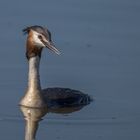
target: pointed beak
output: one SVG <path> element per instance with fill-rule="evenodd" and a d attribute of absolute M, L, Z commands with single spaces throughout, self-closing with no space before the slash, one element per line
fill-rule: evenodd
<path fill-rule="evenodd" d="M 53 43 L 53 42 L 45 40 L 44 43 L 44 44 L 47 48 L 51 50 L 57 54 L 60 55 L 60 51 L 57 49 Z"/>

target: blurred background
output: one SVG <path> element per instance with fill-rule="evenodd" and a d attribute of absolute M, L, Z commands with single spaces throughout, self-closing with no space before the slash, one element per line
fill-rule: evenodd
<path fill-rule="evenodd" d="M 140 104 L 139 100 L 140 96 L 140 61 L 139 63 L 140 57 L 140 17 L 140 1 L 136 0 L 105 0 L 107 1 L 99 0 L 37 0 L 23 1 L 15 0 L 10 2 L 7 0 L 1 0 L 0 3 L 0 135 L 1 139 L 5 140 L 9 139 L 13 140 L 18 139 L 23 139 L 24 135 L 24 119 L 23 119 L 18 106 L 19 101 L 24 94 L 27 84 L 27 78 L 28 68 L 27 61 L 25 57 L 25 44 L 26 36 L 22 34 L 22 29 L 31 25 L 40 25 L 45 26 L 51 31 L 53 41 L 62 54 L 58 56 L 46 49 L 43 53 L 41 63 L 41 67 L 40 72 L 42 88 L 51 87 L 68 87 L 74 89 L 80 90 L 92 96 L 96 99 L 93 103 L 79 112 L 74 113 L 67 116 L 52 114 L 48 114 L 40 124 L 40 128 L 37 135 L 38 139 L 71 139 L 75 140 L 79 139 L 112 140 L 125 140 L 140 139 L 140 115 L 139 108 Z"/>

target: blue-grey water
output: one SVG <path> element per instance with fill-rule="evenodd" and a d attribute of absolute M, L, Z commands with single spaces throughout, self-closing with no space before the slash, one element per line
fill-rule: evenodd
<path fill-rule="evenodd" d="M 30 25 L 40 25 L 47 26 L 52 33 L 52 37 L 57 48 L 61 51 L 62 55 L 58 56 L 48 50 L 44 50 L 41 62 L 41 79 L 42 87 L 52 87 L 56 86 L 61 87 L 67 87 L 80 90 L 94 97 L 95 101 L 80 111 L 68 115 L 48 114 L 44 117 L 44 120 L 40 122 L 40 126 L 37 135 L 37 140 L 45 139 L 76 140 L 80 139 L 81 140 L 125 140 L 140 139 L 140 113 L 139 109 L 140 105 L 140 50 L 140 1 L 136 0 L 105 0 L 107 1 L 97 0 L 42 0 L 38 1 L 32 0 L 28 1 L 26 0 L 22 1 L 16 0 L 12 1 L 2 0 L 0 2 L 0 139 L 7 140 L 24 139 L 24 119 L 19 109 L 18 104 L 25 91 L 27 84 L 27 61 L 25 57 L 25 42 L 26 38 L 22 33 L 23 28 Z"/>

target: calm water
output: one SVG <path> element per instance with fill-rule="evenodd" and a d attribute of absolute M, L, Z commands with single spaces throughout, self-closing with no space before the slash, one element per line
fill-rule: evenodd
<path fill-rule="evenodd" d="M 25 58 L 25 36 L 23 36 L 21 30 L 28 25 L 44 25 L 48 27 L 52 33 L 53 39 L 57 48 L 61 50 L 62 55 L 58 56 L 47 50 L 44 50 L 41 64 L 41 77 L 42 87 L 52 87 L 56 86 L 61 87 L 67 87 L 80 90 L 91 95 L 96 99 L 93 103 L 79 111 L 68 115 L 52 114 L 50 113 L 45 116 L 43 121 L 40 122 L 40 126 L 37 135 L 38 140 L 44 139 L 77 140 L 92 140 L 90 139 L 99 140 L 125 140 L 140 139 L 140 114 L 139 110 L 140 88 L 140 62 L 139 64 L 140 56 L 140 17 L 140 1 L 136 0 L 120 0 L 116 1 L 110 0 L 103 1 L 99 0 L 70 0 L 56 0 L 26 1 L 28 0 L 20 1 L 16 0 L 10 4 L 8 0 L 0 0 L 0 32 L 0 42 L 1 46 L 0 53 L 0 133 L 0 139 L 7 140 L 24 139 L 24 128 L 25 126 L 23 117 L 18 106 L 19 101 L 23 95 L 27 84 L 27 62 Z"/>

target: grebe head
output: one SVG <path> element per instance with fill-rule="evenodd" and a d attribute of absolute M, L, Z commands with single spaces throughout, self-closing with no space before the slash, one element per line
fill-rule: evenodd
<path fill-rule="evenodd" d="M 29 60 L 30 57 L 37 56 L 35 55 L 41 56 L 41 53 L 42 49 L 47 47 L 47 48 L 51 50 L 57 54 L 61 54 L 60 53 L 55 47 L 53 43 L 51 38 L 51 34 L 49 30 L 46 28 L 40 26 L 34 25 L 36 26 L 31 26 L 24 29 L 23 30 L 24 33 L 27 34 L 28 34 L 27 41 L 27 48 L 26 55 Z"/>

